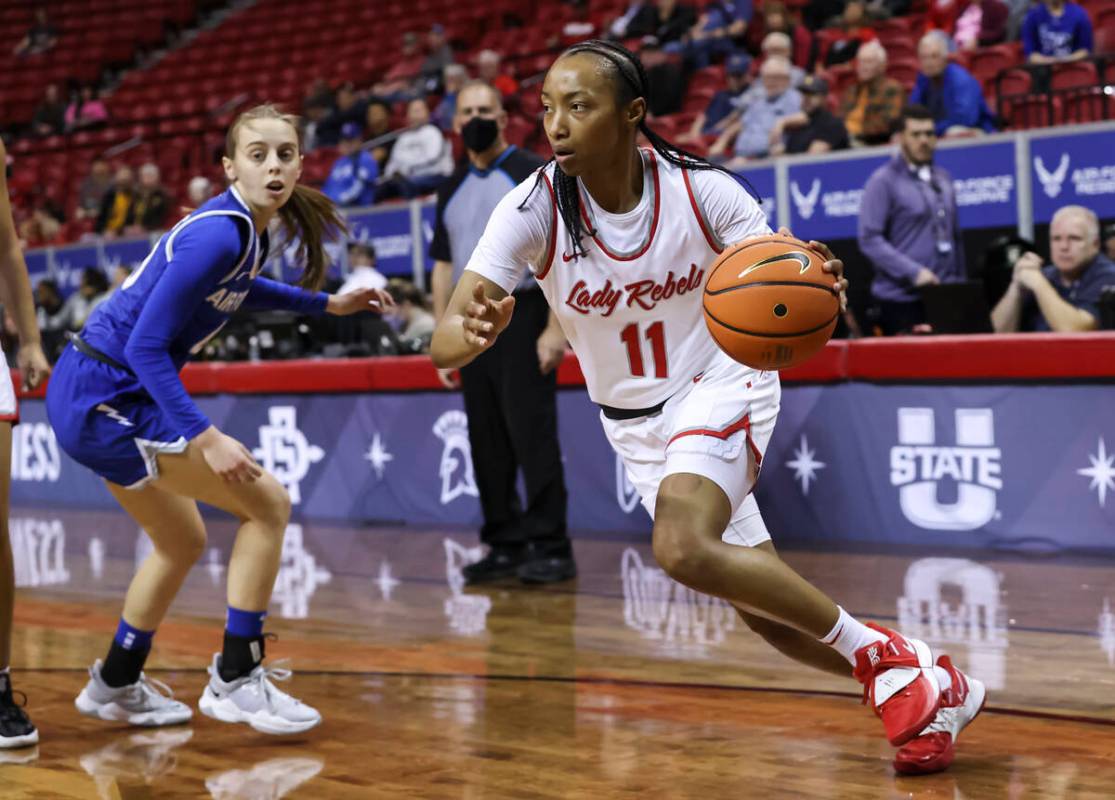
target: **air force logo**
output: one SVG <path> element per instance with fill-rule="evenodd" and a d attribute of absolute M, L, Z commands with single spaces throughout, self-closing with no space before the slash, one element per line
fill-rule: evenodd
<path fill-rule="evenodd" d="M 790 189 L 792 198 L 798 212 L 802 219 L 810 219 L 813 215 L 817 202 L 820 197 L 821 187 L 821 183 L 819 178 L 815 178 L 812 182 L 810 189 L 806 195 L 802 193 L 796 181 L 790 181 Z"/>
<path fill-rule="evenodd" d="M 1056 198 L 1061 192 L 1070 164 L 1070 157 L 1068 153 L 1063 153 L 1056 169 L 1049 171 L 1045 166 L 1040 156 L 1034 157 L 1034 167 L 1046 195 L 1050 198 Z"/>
<path fill-rule="evenodd" d="M 450 410 L 442 414 L 435 423 L 432 430 L 444 443 L 439 470 L 441 481 L 440 503 L 444 506 L 463 495 L 478 497 L 478 490 L 475 482 L 468 431 L 467 415 L 461 410 Z"/>

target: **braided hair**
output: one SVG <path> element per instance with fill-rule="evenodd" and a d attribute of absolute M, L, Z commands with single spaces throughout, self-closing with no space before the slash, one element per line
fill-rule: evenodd
<path fill-rule="evenodd" d="M 587 40 L 567 48 L 559 58 L 582 53 L 590 53 L 603 59 L 611 65 L 611 79 L 616 88 L 617 102 L 622 105 L 647 96 L 649 83 L 645 69 L 636 55 L 618 43 L 602 40 Z M 594 229 L 585 229 L 580 207 L 581 202 L 576 178 L 565 174 L 560 166 L 555 164 L 553 186 L 557 210 L 573 240 L 571 257 L 575 259 L 588 254 L 581 241 L 586 233 L 592 237 L 597 233 Z M 670 163 L 683 168 L 698 170 L 715 170 L 728 175 L 741 184 L 759 202 L 759 197 L 748 181 L 740 176 L 691 152 L 685 150 L 661 137 L 648 126 L 644 115 L 637 128 L 647 139 L 655 153 Z M 518 208 L 522 212 L 545 174 L 544 168 L 538 171 L 535 183 L 530 192 Z"/>

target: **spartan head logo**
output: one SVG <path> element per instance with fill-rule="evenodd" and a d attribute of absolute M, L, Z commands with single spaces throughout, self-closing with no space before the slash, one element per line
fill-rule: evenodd
<path fill-rule="evenodd" d="M 917 527 L 934 530 L 977 530 L 996 517 L 997 490 L 1002 489 L 1001 468 L 1001 450 L 994 446 L 994 422 L 992 409 L 956 409 L 954 417 L 956 446 L 938 445 L 936 441 L 934 409 L 930 408 L 899 408 L 898 413 L 898 446 L 892 447 L 890 456 L 891 484 L 899 487 L 899 501 L 904 516 Z M 944 503 L 939 497 L 943 479 L 955 487 L 956 500 Z"/>
<path fill-rule="evenodd" d="M 475 482 L 468 431 L 467 415 L 461 410 L 450 410 L 442 414 L 435 423 L 432 430 L 444 443 L 439 469 L 441 480 L 440 503 L 446 505 L 462 495 L 478 497 L 478 490 Z"/>
<path fill-rule="evenodd" d="M 820 179 L 815 177 L 807 194 L 803 194 L 795 181 L 790 181 L 790 188 L 793 201 L 802 219 L 810 219 L 814 212 L 816 204 L 820 196 L 821 184 Z"/>
<path fill-rule="evenodd" d="M 1034 157 L 1034 166 L 1045 193 L 1050 198 L 1056 198 L 1060 193 L 1070 165 L 1070 157 L 1068 153 L 1063 153 L 1056 169 L 1051 172 L 1046 168 L 1040 156 Z"/>
<path fill-rule="evenodd" d="M 624 462 L 620 455 L 616 454 L 615 460 L 616 492 L 617 503 L 623 512 L 629 514 L 639 505 L 640 499 L 639 493 L 628 477 Z"/>

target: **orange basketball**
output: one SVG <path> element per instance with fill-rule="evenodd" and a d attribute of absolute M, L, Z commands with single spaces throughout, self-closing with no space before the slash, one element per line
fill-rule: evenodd
<path fill-rule="evenodd" d="M 711 267 L 703 298 L 705 320 L 714 340 L 733 359 L 756 369 L 777 370 L 798 365 L 820 350 L 832 335 L 840 310 L 840 302 L 833 275 L 822 271 L 824 256 L 800 240 L 779 235 L 768 235 L 751 239 L 726 248 Z"/>

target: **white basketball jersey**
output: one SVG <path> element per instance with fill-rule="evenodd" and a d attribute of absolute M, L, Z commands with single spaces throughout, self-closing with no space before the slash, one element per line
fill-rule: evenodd
<path fill-rule="evenodd" d="M 631 409 L 651 407 L 674 394 L 711 364 L 718 352 L 703 319 L 702 296 L 710 265 L 725 245 L 770 232 L 761 208 L 733 178 L 718 172 L 681 169 L 645 148 L 643 195 L 636 209 L 620 215 L 601 211 L 579 181 L 586 256 L 572 259 L 572 240 L 555 206 L 552 187 L 553 163 L 544 168 L 544 186 L 534 187 L 535 175 L 515 189 L 498 206 L 467 267 L 511 291 L 525 263 L 529 264 L 579 359 L 591 400 L 600 404 Z"/>
<path fill-rule="evenodd" d="M 703 321 L 702 296 L 709 268 L 723 247 L 709 227 L 691 187 L 692 172 L 671 164 L 645 149 L 644 201 L 652 206 L 650 215 L 637 215 L 644 227 L 636 245 L 623 252 L 607 240 L 607 230 L 582 187 L 581 204 L 586 230 L 597 229 L 597 236 L 585 235 L 582 240 L 588 255 L 571 261 L 572 240 L 559 215 L 556 221 L 556 251 L 536 276 L 581 363 L 590 397 L 597 403 L 623 408 L 649 407 L 673 395 L 709 365 L 718 351 Z M 765 225 L 753 235 L 766 233 Z"/>

